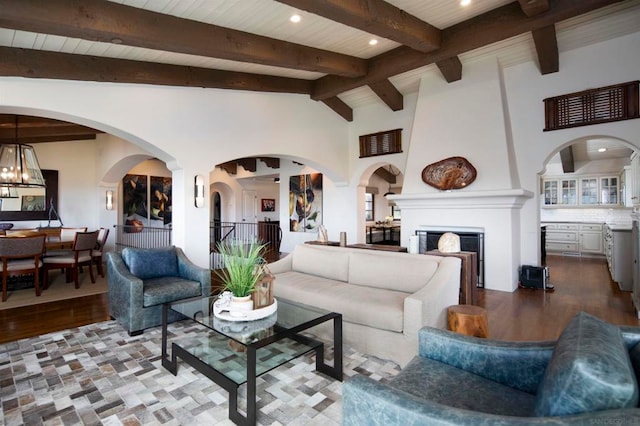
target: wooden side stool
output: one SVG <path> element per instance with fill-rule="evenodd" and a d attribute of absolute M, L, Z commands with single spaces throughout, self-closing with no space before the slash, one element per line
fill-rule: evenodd
<path fill-rule="evenodd" d="M 486 338 L 488 337 L 488 319 L 486 309 L 478 306 L 470 305 L 454 305 L 447 308 L 447 317 L 448 329 L 455 332 L 471 336 Z"/>

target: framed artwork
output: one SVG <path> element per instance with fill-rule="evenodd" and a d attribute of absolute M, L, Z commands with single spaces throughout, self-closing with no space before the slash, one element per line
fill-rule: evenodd
<path fill-rule="evenodd" d="M 171 177 L 156 177 L 152 176 L 150 179 L 150 219 L 163 221 L 164 226 L 165 225 L 171 224 L 172 179 Z"/>
<path fill-rule="evenodd" d="M 317 228 L 322 224 L 322 199 L 323 197 L 322 174 L 318 173 L 303 175 L 291 176 L 289 183 L 289 203 L 290 225 L 290 231 L 295 232 L 317 232 Z"/>
<path fill-rule="evenodd" d="M 21 211 L 45 211 L 45 195 L 25 195 L 21 197 Z"/>
<path fill-rule="evenodd" d="M 261 199 L 261 211 L 266 212 L 274 212 L 275 210 L 275 199 Z"/>
<path fill-rule="evenodd" d="M 172 177 L 161 177 L 141 175 L 126 174 L 123 179 L 123 212 L 125 223 L 128 221 L 139 221 L 143 226 L 160 227 L 172 224 L 171 216 L 172 196 Z"/>

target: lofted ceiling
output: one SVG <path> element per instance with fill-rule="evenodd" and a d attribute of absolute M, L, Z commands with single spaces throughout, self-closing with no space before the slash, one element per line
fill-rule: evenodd
<path fill-rule="evenodd" d="M 472 0 L 471 5 L 462 8 L 457 0 L 186 0 L 0 0 L 0 76 L 185 86 L 302 94 L 323 103 L 347 120 L 352 120 L 353 108 L 381 101 L 392 110 L 402 110 L 404 95 L 417 91 L 420 77 L 426 72 L 437 72 L 450 83 L 462 79 L 465 64 L 495 55 L 504 66 L 535 60 L 542 74 L 557 72 L 560 52 L 638 31 L 640 19 L 640 0 Z M 302 18 L 297 24 L 288 20 L 295 12 Z M 368 44 L 373 37 L 379 42 L 375 45 Z"/>

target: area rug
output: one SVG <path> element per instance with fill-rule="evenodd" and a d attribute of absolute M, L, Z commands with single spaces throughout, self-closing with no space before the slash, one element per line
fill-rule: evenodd
<path fill-rule="evenodd" d="M 91 295 L 103 293 L 107 293 L 107 284 L 106 279 L 95 273 L 96 283 L 92 283 L 88 274 L 86 271 L 80 275 L 80 288 L 76 289 L 74 283 L 66 283 L 65 274 L 50 270 L 49 275 L 50 280 L 48 289 L 41 292 L 41 296 L 36 297 L 34 288 L 22 289 L 8 292 L 8 297 L 6 302 L 0 302 L 0 310 L 37 304 Z"/>
<path fill-rule="evenodd" d="M 2 403 L 0 425 L 190 425 L 233 424 L 228 418 L 228 392 L 179 359 L 178 375 L 174 376 L 161 366 L 161 328 L 157 327 L 145 331 L 143 335 L 131 337 L 113 320 L 0 345 L 0 399 Z M 342 383 L 315 371 L 314 355 L 305 355 L 260 376 L 257 383 L 258 425 L 340 425 L 342 421 L 341 406 Z M 380 381 L 387 381 L 400 371 L 395 363 L 366 356 L 345 346 L 343 359 L 345 378 L 357 374 L 363 374 Z M 194 332 L 193 322 L 173 323 L 170 338 L 181 338 Z M 246 387 L 240 386 L 239 408 L 244 410 Z M 329 347 L 325 352 L 329 361 L 332 351 Z"/>

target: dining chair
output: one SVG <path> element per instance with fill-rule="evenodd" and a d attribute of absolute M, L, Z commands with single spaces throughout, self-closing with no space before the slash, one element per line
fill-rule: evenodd
<path fill-rule="evenodd" d="M 34 284 L 36 296 L 40 296 L 41 292 L 39 281 L 39 270 L 43 264 L 42 257 L 46 235 L 44 234 L 21 237 L 0 237 L 0 256 L 2 263 L 2 300 L 4 303 L 7 299 L 7 277 L 12 276 L 34 274 Z"/>
<path fill-rule="evenodd" d="M 62 227 L 60 230 L 60 240 L 63 241 L 69 241 L 74 239 L 76 233 L 79 232 L 85 232 L 87 231 L 87 227 Z"/>
<path fill-rule="evenodd" d="M 92 256 L 92 252 L 95 248 L 99 230 L 88 232 L 76 232 L 75 235 L 72 249 L 69 254 L 63 254 L 55 256 L 48 256 L 43 259 L 44 283 L 44 289 L 48 289 L 48 270 L 60 268 L 67 270 L 67 279 L 72 275 L 75 284 L 75 288 L 79 289 L 79 268 L 86 265 L 89 269 L 90 278 L 92 283 L 95 283 L 95 279 L 91 265 L 93 260 Z"/>
<path fill-rule="evenodd" d="M 109 229 L 105 228 L 100 228 L 99 231 L 96 247 L 92 252 L 92 257 L 97 266 L 97 270 L 101 277 L 105 278 L 105 275 L 102 261 L 104 248 L 109 234 Z"/>

